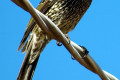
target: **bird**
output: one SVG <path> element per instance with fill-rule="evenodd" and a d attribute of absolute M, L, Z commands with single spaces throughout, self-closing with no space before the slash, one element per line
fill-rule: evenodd
<path fill-rule="evenodd" d="M 92 0 L 42 0 L 39 4 L 37 8 L 40 11 L 51 20 L 54 24 L 58 26 L 58 27 L 64 34 L 68 34 L 68 32 L 72 31 L 80 20 L 84 14 L 90 6 Z M 41 29 L 35 20 L 34 20 L 32 16 L 28 24 L 22 39 L 19 46 L 18 51 L 21 49 L 22 52 L 26 52 L 25 58 L 24 59 L 20 70 L 18 75 L 17 80 L 32 80 L 33 75 L 35 71 L 36 66 L 39 59 L 41 53 L 44 49 L 47 44 L 53 39 Z"/>

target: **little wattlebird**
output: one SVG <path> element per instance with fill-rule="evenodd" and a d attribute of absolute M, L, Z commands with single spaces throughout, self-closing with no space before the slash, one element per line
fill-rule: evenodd
<path fill-rule="evenodd" d="M 60 29 L 64 34 L 66 34 L 70 31 L 74 29 L 76 25 L 82 17 L 86 11 L 89 7 L 92 1 L 93 0 L 42 0 L 38 6 L 37 9 L 50 18 Z M 26 29 L 22 40 L 18 49 L 19 51 L 22 47 L 22 52 L 26 52 L 26 55 L 22 65 L 20 71 L 18 75 L 17 80 L 31 80 L 32 78 L 37 64 L 40 54 L 47 44 L 52 40 L 49 35 L 48 35 L 43 31 L 41 29 L 37 24 L 33 18 L 31 18 Z M 28 40 L 27 39 L 28 35 L 29 36 L 30 33 L 30 36 Z"/>

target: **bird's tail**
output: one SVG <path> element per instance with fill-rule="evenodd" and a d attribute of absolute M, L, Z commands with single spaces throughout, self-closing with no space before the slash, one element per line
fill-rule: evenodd
<path fill-rule="evenodd" d="M 17 80 L 32 80 L 33 75 L 37 64 L 38 60 L 40 56 L 38 56 L 36 60 L 31 64 L 29 64 L 29 56 L 31 55 L 27 54 L 26 55 L 22 64 L 20 71 L 18 75 Z"/>
<path fill-rule="evenodd" d="M 31 80 L 35 70 L 38 60 L 40 56 L 40 54 L 50 40 L 50 38 L 41 30 L 37 24 L 35 24 L 33 29 L 30 28 L 30 29 L 28 27 L 25 33 L 21 42 L 19 49 L 23 46 L 22 51 L 23 52 L 25 51 L 26 52 L 26 56 L 25 57 L 19 73 L 17 79 L 18 80 Z M 30 32 L 30 31 L 27 31 L 27 30 L 31 30 L 31 31 L 30 37 L 29 38 L 27 42 L 26 40 L 28 39 L 25 37 L 28 37 L 28 32 Z"/>

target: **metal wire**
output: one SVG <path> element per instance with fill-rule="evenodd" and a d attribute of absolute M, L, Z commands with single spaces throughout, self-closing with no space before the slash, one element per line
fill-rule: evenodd
<path fill-rule="evenodd" d="M 117 78 L 107 72 L 102 70 L 92 58 L 89 54 L 87 56 L 84 52 L 84 49 L 73 42 L 71 40 L 69 44 L 69 41 L 57 26 L 47 17 L 32 6 L 32 4 L 28 1 L 30 0 L 11 0 L 19 6 L 23 8 L 25 10 L 29 12 L 36 21 L 37 23 L 40 27 L 40 28 L 54 39 L 56 39 L 58 41 L 62 42 L 62 43 L 75 59 L 81 64 L 88 69 L 95 73 L 99 75 L 102 80 L 118 80 Z M 82 55 L 86 55 L 86 57 L 82 57 Z"/>

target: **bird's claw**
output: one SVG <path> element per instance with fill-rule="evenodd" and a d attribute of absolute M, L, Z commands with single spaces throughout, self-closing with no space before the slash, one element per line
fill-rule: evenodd
<path fill-rule="evenodd" d="M 76 60 L 72 55 L 71 56 L 72 60 Z"/>
<path fill-rule="evenodd" d="M 58 41 L 55 43 L 59 46 L 62 46 L 62 43 Z"/>
<path fill-rule="evenodd" d="M 83 58 L 87 57 L 87 56 L 89 52 L 84 46 L 79 46 L 83 48 L 83 54 L 84 52 Z"/>
<path fill-rule="evenodd" d="M 87 57 L 87 56 L 89 52 L 84 46 L 79 46 L 83 48 L 83 52 L 85 54 L 81 57 L 83 58 Z M 71 56 L 72 60 L 76 60 L 72 55 Z"/>
<path fill-rule="evenodd" d="M 70 44 L 70 38 L 66 33 L 65 35 L 68 40 L 68 44 Z"/>
<path fill-rule="evenodd" d="M 68 40 L 68 44 L 70 44 L 70 39 L 68 35 L 66 33 L 65 36 Z M 55 43 L 59 46 L 62 46 L 62 43 L 58 41 Z"/>

